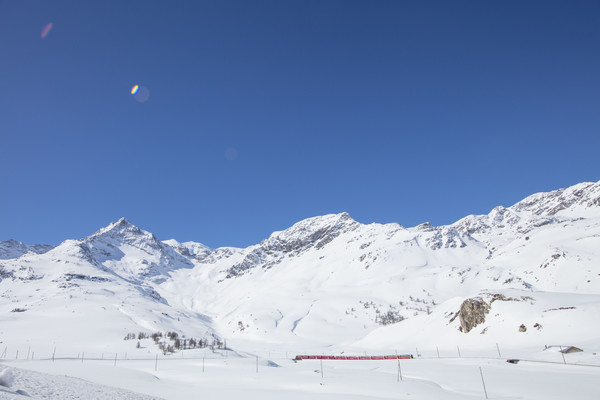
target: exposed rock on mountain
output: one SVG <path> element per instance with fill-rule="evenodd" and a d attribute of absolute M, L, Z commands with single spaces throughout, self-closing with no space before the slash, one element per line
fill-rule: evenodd
<path fill-rule="evenodd" d="M 259 244 L 249 249 L 242 261 L 235 264 L 228 269 L 226 278 L 239 276 L 256 267 L 270 268 L 288 258 L 298 257 L 310 249 L 320 250 L 327 244 L 342 234 L 350 232 L 358 228 L 360 224 L 352 219 L 348 213 L 341 213 L 306 219 L 283 231 L 273 233 L 270 237 Z"/>
<path fill-rule="evenodd" d="M 199 260 L 203 260 L 207 255 L 211 253 L 212 249 L 200 243 L 190 241 L 181 243 L 173 239 L 163 241 L 164 244 L 166 244 L 174 249 L 180 254 L 185 257 L 191 259 Z"/>
<path fill-rule="evenodd" d="M 0 259 L 8 259 L 17 258 L 25 254 L 30 253 L 41 254 L 45 253 L 53 248 L 53 246 L 47 245 L 28 245 L 13 239 L 8 240 L 0 242 Z"/>
<path fill-rule="evenodd" d="M 142 230 L 130 223 L 122 217 L 120 220 L 86 238 L 80 240 L 73 244 L 86 260 L 127 279 L 137 280 L 142 279 L 151 279 L 158 282 L 167 278 L 169 272 L 176 269 L 193 267 L 191 260 L 179 253 L 172 247 L 160 241 L 152 234 Z"/>
<path fill-rule="evenodd" d="M 26 322 L 27 315 L 43 315 L 47 308 L 64 311 L 65 304 L 84 313 L 88 304 L 126 325 L 149 329 L 198 329 L 225 336 L 243 336 L 260 342 L 265 337 L 282 342 L 303 339 L 325 343 L 352 343 L 398 326 L 416 326 L 414 332 L 423 332 L 422 325 L 441 321 L 437 329 L 465 340 L 504 334 L 530 338 L 536 335 L 552 335 L 554 321 L 594 310 L 600 295 L 600 182 L 530 196 L 511 207 L 496 207 L 487 215 L 472 215 L 446 226 L 435 227 L 428 222 L 408 229 L 398 224 L 360 224 L 345 213 L 309 218 L 273 234 L 260 243 L 243 249 L 230 247 L 212 249 L 195 242 L 164 241 L 122 219 L 85 238 L 66 241 L 46 252 L 18 251 L 0 263 L 0 324 Z M 516 327 L 522 324 L 533 328 L 537 322 L 544 322 L 544 329 L 532 329 L 520 336 Z M 457 323 L 465 334 L 483 323 L 485 335 L 466 335 L 459 333 Z M 571 322 L 581 333 L 591 330 L 578 322 L 586 320 L 580 316 Z M 454 315 L 459 320 L 448 325 L 446 321 Z M 14 309 L 26 309 L 25 313 L 10 313 Z M 73 313 L 64 315 L 65 320 L 73 318 Z M 111 327 L 120 333 L 122 326 Z M 9 247 L 20 248 L 17 242 Z"/>
<path fill-rule="evenodd" d="M 475 298 L 471 298 L 464 301 L 461 305 L 458 315 L 460 323 L 460 330 L 465 333 L 469 332 L 478 325 L 485 322 L 485 315 L 489 313 L 490 305 L 480 297 Z"/>

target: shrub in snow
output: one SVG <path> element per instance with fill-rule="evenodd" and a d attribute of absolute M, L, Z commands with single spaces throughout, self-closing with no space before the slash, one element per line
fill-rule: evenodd
<path fill-rule="evenodd" d="M 0 372 L 0 386 L 11 387 L 14 381 L 14 376 L 12 372 L 9 368 L 6 368 L 1 371 Z"/>

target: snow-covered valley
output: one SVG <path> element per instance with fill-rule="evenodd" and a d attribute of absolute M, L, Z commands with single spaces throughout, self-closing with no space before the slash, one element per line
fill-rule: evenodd
<path fill-rule="evenodd" d="M 65 241 L 58 246 L 29 246 L 13 240 L 0 243 L 0 358 L 5 366 L 17 367 L 13 388 L 0 392 L 0 398 L 18 398 L 19 381 L 45 380 L 44 375 L 27 375 L 27 370 L 74 377 L 160 398 L 234 397 L 289 398 L 312 396 L 319 398 L 483 398 L 479 366 L 489 379 L 490 398 L 595 398 L 593 382 L 600 378 L 600 319 L 600 181 L 531 196 L 510 207 L 496 207 L 487 215 L 470 215 L 450 225 L 438 227 L 425 223 L 408 229 L 398 224 L 358 224 L 346 212 L 307 219 L 248 248 L 209 248 L 197 242 L 164 241 L 122 219 L 83 239 Z M 403 380 L 399 381 L 397 361 L 323 361 L 323 377 L 319 360 L 292 361 L 295 354 L 393 354 L 411 353 L 416 358 L 402 361 Z M 582 352 L 562 354 L 570 346 L 581 348 Z M 507 358 L 525 359 L 517 365 L 506 363 Z M 22 388 L 33 396 L 32 388 Z"/>

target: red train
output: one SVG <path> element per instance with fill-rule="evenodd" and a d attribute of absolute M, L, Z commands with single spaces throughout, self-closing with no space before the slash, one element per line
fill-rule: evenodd
<path fill-rule="evenodd" d="M 410 359 L 414 358 L 412 354 L 404 354 L 400 355 L 388 355 L 366 356 L 345 356 L 339 355 L 335 356 L 331 355 L 296 355 L 295 360 L 313 359 L 324 360 L 378 360 L 401 359 Z"/>

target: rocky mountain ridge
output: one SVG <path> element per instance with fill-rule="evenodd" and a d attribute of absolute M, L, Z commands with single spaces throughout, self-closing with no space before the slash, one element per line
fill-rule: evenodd
<path fill-rule="evenodd" d="M 53 248 L 53 246 L 47 245 L 27 245 L 19 241 L 12 239 L 8 239 L 10 240 L 0 242 L 0 260 L 4 259 L 8 259 L 17 258 L 25 254 L 30 253 L 41 254 L 45 253 Z"/>
<path fill-rule="evenodd" d="M 195 242 L 164 241 L 122 219 L 83 239 L 66 241 L 44 253 L 29 252 L 15 258 L 0 260 L 0 288 L 4 289 L 5 310 L 19 309 L 34 310 L 66 296 L 97 301 L 107 309 L 118 303 L 117 315 L 126 315 L 134 325 L 156 328 L 167 327 L 184 332 L 189 324 L 227 336 L 263 340 L 292 341 L 299 337 L 312 340 L 317 331 L 323 341 L 354 341 L 397 325 L 410 326 L 407 321 L 457 312 L 456 299 L 479 298 L 483 290 L 503 296 L 508 291 L 523 291 L 533 299 L 549 299 L 544 293 L 572 293 L 590 296 L 600 295 L 599 247 L 600 241 L 600 183 L 586 183 L 553 192 L 533 195 L 510 207 L 496 207 L 488 215 L 469 216 L 449 225 L 436 227 L 428 223 L 409 228 L 396 224 L 362 224 L 355 221 L 346 212 L 305 219 L 282 231 L 275 232 L 260 243 L 243 249 L 227 247 L 212 249 Z M 492 334 L 502 319 L 493 314 L 481 329 Z M 458 332 L 458 322 L 442 316 L 445 326 Z M 30 292 L 34 285 L 45 295 L 33 302 Z M 134 304 L 143 304 L 144 312 L 137 316 Z M 535 313 L 543 312 L 541 304 L 550 300 L 539 300 Z M 161 310 L 158 316 L 152 309 Z"/>

